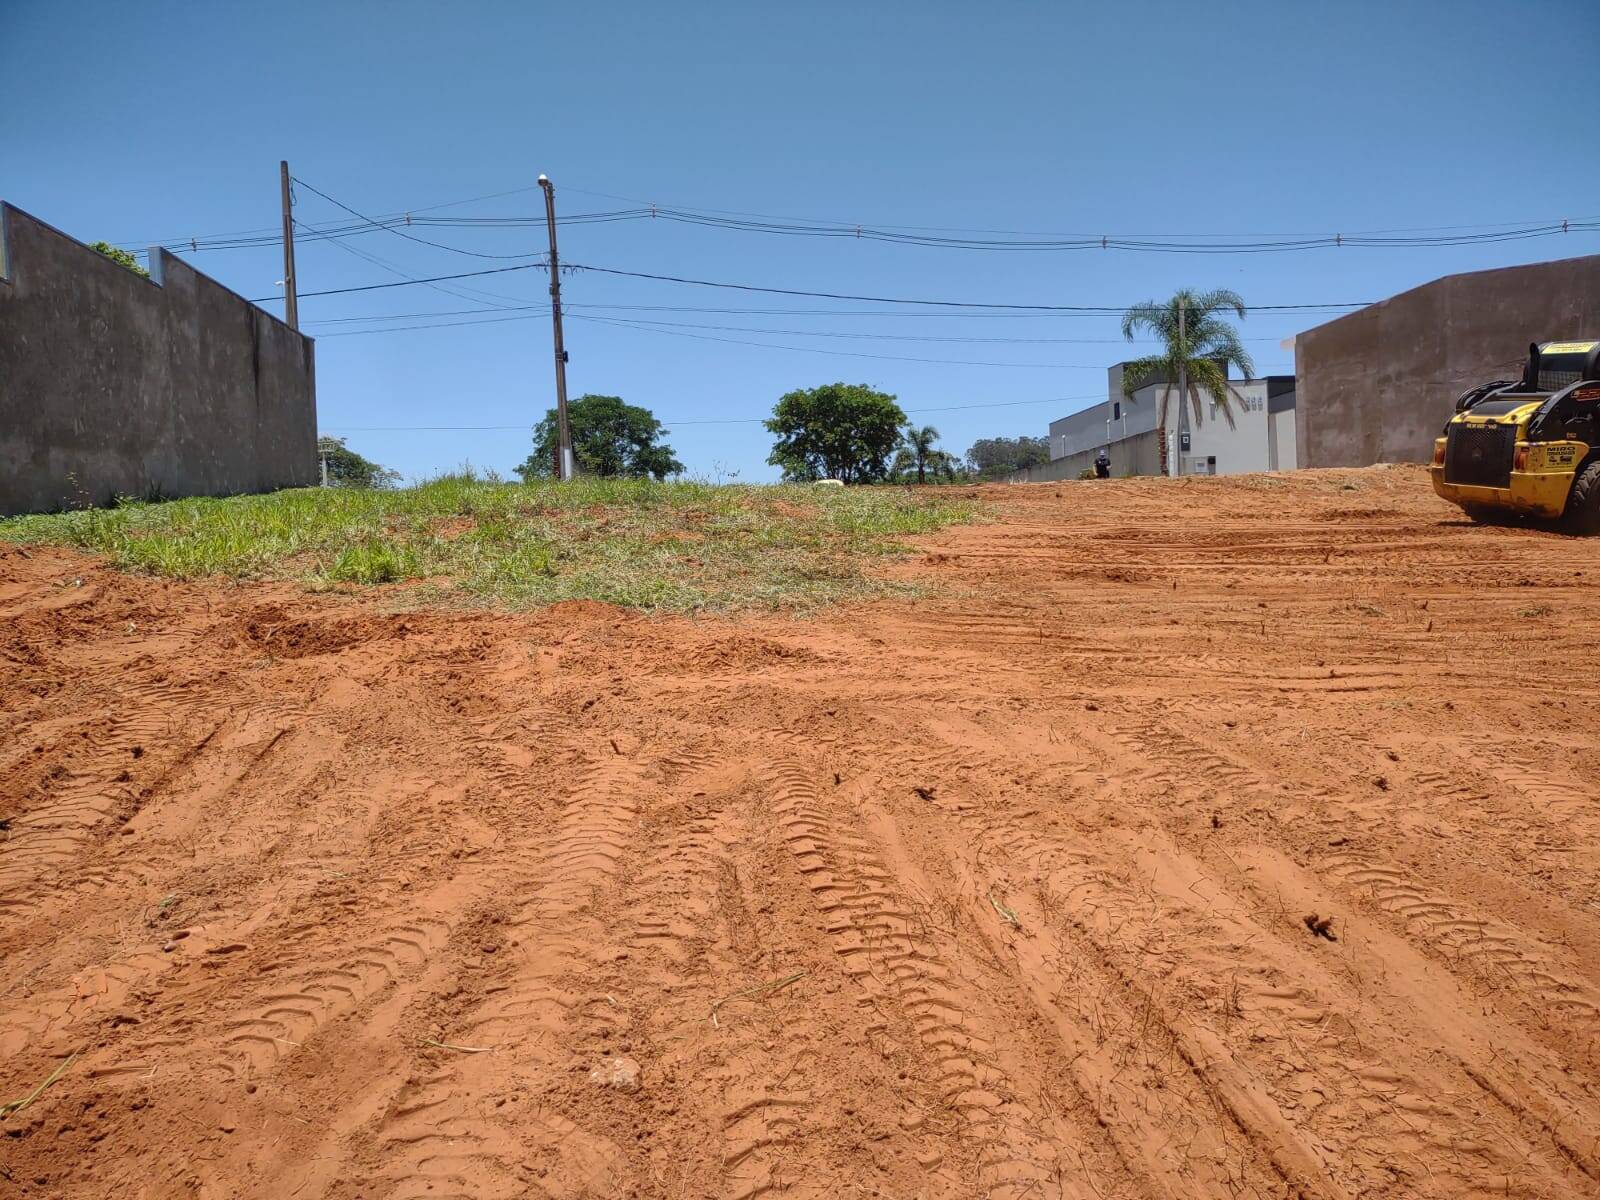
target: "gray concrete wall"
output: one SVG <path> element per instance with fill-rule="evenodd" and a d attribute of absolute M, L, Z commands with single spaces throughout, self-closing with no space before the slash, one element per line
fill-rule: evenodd
<path fill-rule="evenodd" d="M 1096 451 L 1109 441 L 1137 435 L 1155 428 L 1160 390 L 1160 385 L 1153 385 L 1137 392 L 1131 397 L 1124 397 L 1120 390 L 1106 400 L 1052 422 L 1049 427 L 1052 458 L 1076 455 L 1084 451 Z M 1110 419 L 1119 409 L 1120 416 Z"/>
<path fill-rule="evenodd" d="M 1519 376 L 1529 342 L 1600 337 L 1600 255 L 1445 277 L 1296 336 L 1296 454 L 1300 467 L 1363 466 L 1382 461 L 1429 461 L 1433 444 L 1461 392 L 1479 382 Z"/>
<path fill-rule="evenodd" d="M 269 314 L 164 251 L 154 251 L 150 281 L 19 210 L 0 204 L 0 515 L 110 502 L 116 495 L 222 495 L 312 484 L 317 476 L 313 342 Z"/>
<path fill-rule="evenodd" d="M 1160 471 L 1160 441 L 1157 431 L 1152 429 L 1109 444 L 1113 478 L 1135 475 L 1158 475 Z M 1013 473 L 1005 479 L 1009 483 L 1044 482 L 1078 478 L 1084 470 L 1092 468 L 1099 446 Z"/>

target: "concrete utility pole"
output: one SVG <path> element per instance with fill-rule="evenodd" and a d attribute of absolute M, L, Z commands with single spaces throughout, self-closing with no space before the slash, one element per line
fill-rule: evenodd
<path fill-rule="evenodd" d="M 1186 407 L 1188 403 L 1187 388 L 1187 374 L 1186 297 L 1179 295 L 1179 377 L 1178 442 L 1177 451 L 1174 457 L 1174 476 L 1182 476 L 1183 439 L 1187 424 Z"/>
<path fill-rule="evenodd" d="M 284 257 L 285 321 L 293 329 L 298 331 L 298 305 L 294 250 L 292 208 L 291 179 L 287 161 L 280 161 L 280 180 Z"/>
<path fill-rule="evenodd" d="M 560 296 L 559 269 L 553 185 L 545 175 L 541 174 L 538 181 L 544 191 L 549 245 L 550 294 L 552 299 L 552 310 L 558 422 L 558 448 L 557 477 L 561 480 L 571 480 L 575 473 L 568 416 L 565 369 L 567 356 L 564 345 Z"/>

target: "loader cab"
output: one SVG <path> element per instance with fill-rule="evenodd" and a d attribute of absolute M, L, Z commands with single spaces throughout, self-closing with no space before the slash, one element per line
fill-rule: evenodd
<path fill-rule="evenodd" d="M 1521 383 L 1521 392 L 1554 394 L 1582 380 L 1600 380 L 1600 341 L 1552 342 L 1531 344 Z"/>
<path fill-rule="evenodd" d="M 1600 446 L 1600 340 L 1584 341 L 1550 342 L 1531 345 L 1519 389 L 1531 397 L 1542 397 L 1546 400 L 1528 422 L 1529 440 L 1580 440 L 1591 447 Z"/>

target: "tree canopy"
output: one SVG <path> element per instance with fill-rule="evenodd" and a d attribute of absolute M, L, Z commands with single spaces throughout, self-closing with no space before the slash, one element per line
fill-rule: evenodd
<path fill-rule="evenodd" d="M 134 253 L 100 240 L 88 247 L 143 277 L 149 278 L 149 271 L 139 263 Z"/>
<path fill-rule="evenodd" d="M 888 473 L 890 459 L 901 439 L 901 427 L 907 420 L 895 397 L 861 384 L 847 384 L 840 382 L 788 393 L 780 398 L 765 426 L 778 437 L 767 462 L 782 469 L 785 480 L 808 481 L 830 478 L 849 484 L 881 481 Z"/>
<path fill-rule="evenodd" d="M 982 480 L 1000 479 L 1013 472 L 1049 461 L 1049 441 L 1047 437 L 981 438 L 966 451 L 966 460 L 969 467 Z"/>
<path fill-rule="evenodd" d="M 322 436 L 318 440 L 318 456 L 327 463 L 327 482 L 333 487 L 384 488 L 395 486 L 401 479 L 400 473 L 381 466 L 347 447 L 345 438 Z"/>
<path fill-rule="evenodd" d="M 919 427 L 907 425 L 903 431 L 901 444 L 890 467 L 889 478 L 898 483 L 956 482 L 964 474 L 960 459 L 936 445 L 940 433 L 932 425 Z"/>
<path fill-rule="evenodd" d="M 1243 319 L 1247 310 L 1239 294 L 1225 288 L 1199 293 L 1182 289 L 1166 302 L 1147 301 L 1127 309 L 1122 322 L 1122 334 L 1130 341 L 1142 329 L 1164 344 L 1159 352 L 1124 364 L 1124 392 L 1130 396 L 1143 381 L 1156 376 L 1166 381 L 1158 408 L 1158 426 L 1165 428 L 1170 397 L 1177 386 L 1181 366 L 1186 375 L 1195 426 L 1202 424 L 1201 391 L 1209 394 L 1231 426 L 1236 423 L 1229 398 L 1241 399 L 1227 381 L 1230 364 L 1247 377 L 1254 373 L 1253 363 L 1233 326 L 1219 315 L 1230 310 Z"/>
<path fill-rule="evenodd" d="M 620 397 L 586 394 L 568 403 L 568 416 L 576 467 L 580 473 L 604 477 L 618 476 L 661 480 L 684 471 L 683 464 L 674 457 L 671 447 L 659 440 L 666 430 L 647 408 L 626 404 Z M 534 452 L 514 470 L 526 481 L 555 475 L 555 451 L 559 439 L 557 409 L 550 409 L 534 429 Z"/>

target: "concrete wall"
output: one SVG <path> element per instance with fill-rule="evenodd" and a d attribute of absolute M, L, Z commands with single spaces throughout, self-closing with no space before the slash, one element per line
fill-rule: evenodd
<path fill-rule="evenodd" d="M 1112 477 L 1122 477 L 1132 475 L 1156 475 L 1160 473 L 1160 447 L 1158 433 L 1152 429 L 1109 444 Z M 1099 445 L 1058 459 L 1013 473 L 1006 478 L 1007 483 L 1044 482 L 1078 478 L 1083 471 L 1092 468 Z"/>
<path fill-rule="evenodd" d="M 1107 399 L 1051 422 L 1049 428 L 1050 452 L 1053 458 L 1072 456 L 1086 450 L 1093 451 L 1113 440 L 1153 430 L 1156 423 L 1156 403 L 1160 390 L 1147 387 L 1137 391 L 1133 397 L 1124 397 L 1122 390 L 1123 363 L 1109 367 Z"/>
<path fill-rule="evenodd" d="M 1231 426 L 1214 400 L 1202 392 L 1202 421 L 1194 425 L 1192 403 L 1187 411 L 1192 443 L 1190 453 L 1182 455 L 1181 472 L 1185 474 L 1230 474 L 1270 470 L 1270 455 L 1267 419 L 1267 378 L 1252 380 L 1236 380 L 1231 384 L 1236 395 L 1230 398 L 1234 422 Z M 1211 473 L 1207 464 L 1208 457 L 1216 457 L 1215 471 Z M 1175 413 L 1168 421 L 1176 423 Z"/>
<path fill-rule="evenodd" d="M 1307 467 L 1363 466 L 1382 461 L 1429 461 L 1433 441 L 1449 417 L 1458 394 L 1477 383 L 1518 376 L 1530 341 L 1600 337 L 1600 255 L 1445 277 L 1296 336 L 1298 463 Z"/>
<path fill-rule="evenodd" d="M 0 515 L 110 502 L 116 495 L 223 495 L 314 483 L 317 475 L 313 342 L 165 251 L 153 251 L 149 281 L 17 209 L 0 204 Z"/>
<path fill-rule="evenodd" d="M 1268 412 L 1269 471 L 1296 469 L 1298 461 L 1296 438 L 1296 409 L 1289 408 L 1278 412 Z"/>

